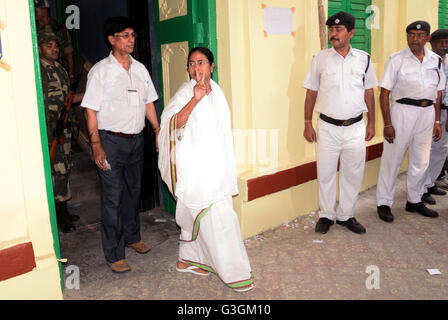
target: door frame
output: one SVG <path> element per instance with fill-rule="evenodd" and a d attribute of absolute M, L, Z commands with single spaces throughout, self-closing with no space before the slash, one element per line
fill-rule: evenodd
<path fill-rule="evenodd" d="M 51 173 L 51 166 L 49 154 L 48 135 L 47 137 L 45 110 L 43 96 L 42 80 L 40 66 L 40 62 L 38 49 L 37 32 L 35 16 L 34 0 L 28 0 L 30 13 L 30 18 L 34 64 L 36 86 L 37 102 L 40 132 L 45 176 L 45 184 L 50 218 L 51 230 L 53 238 L 53 245 L 59 268 L 61 289 L 64 290 L 62 265 L 59 259 L 61 259 L 60 250 L 60 246 L 56 214 L 53 189 L 53 185 Z"/>

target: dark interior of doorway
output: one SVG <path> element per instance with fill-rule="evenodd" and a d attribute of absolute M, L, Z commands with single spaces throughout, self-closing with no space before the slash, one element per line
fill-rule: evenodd
<path fill-rule="evenodd" d="M 140 211 L 146 211 L 160 205 L 159 174 L 158 176 L 157 154 L 155 145 L 155 134 L 147 119 L 146 124 L 143 134 L 145 138 L 145 160 L 142 184 L 142 193 Z M 152 79 L 156 78 L 152 69 L 152 53 L 151 44 L 155 41 L 151 41 L 151 32 L 155 28 L 153 23 L 151 27 L 150 12 L 154 15 L 152 8 L 148 8 L 148 1 L 134 0 L 128 0 L 128 15 L 137 25 L 138 34 L 134 51 L 134 58 L 143 63 L 150 72 Z M 153 31 L 152 34 L 155 35 L 155 32 Z"/>

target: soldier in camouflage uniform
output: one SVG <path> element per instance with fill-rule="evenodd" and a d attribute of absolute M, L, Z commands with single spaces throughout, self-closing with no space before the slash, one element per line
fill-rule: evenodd
<path fill-rule="evenodd" d="M 56 35 L 52 33 L 48 33 L 40 32 L 38 36 L 40 63 L 42 78 L 42 84 L 44 96 L 46 123 L 49 147 L 55 137 L 55 131 L 60 114 L 65 107 L 64 105 L 65 97 L 69 91 L 70 81 L 66 71 L 57 61 L 59 54 L 59 48 Z M 64 145 L 58 145 L 55 161 L 51 168 L 58 225 L 63 232 L 70 232 L 75 229 L 73 222 L 80 218 L 75 215 L 70 215 L 67 210 L 67 202 L 71 197 L 69 182 L 69 178 L 70 170 L 73 166 L 70 155 L 71 149 L 71 133 L 69 128 L 64 128 L 63 135 L 64 141 Z M 77 102 L 81 101 L 83 94 L 75 94 L 72 101 Z"/>
<path fill-rule="evenodd" d="M 56 35 L 59 46 L 62 52 L 58 60 L 69 74 L 70 82 L 73 83 L 75 75 L 73 54 L 74 50 L 72 44 L 70 36 L 67 30 L 64 25 L 51 18 L 49 10 L 50 10 L 50 6 L 47 0 L 34 0 L 35 5 L 36 19 L 37 32 L 39 33 L 44 32 L 49 33 L 53 33 Z"/>
<path fill-rule="evenodd" d="M 51 18 L 50 11 L 50 6 L 48 0 L 34 0 L 35 8 L 36 24 L 38 33 L 47 32 L 56 34 L 58 44 L 60 49 L 60 53 L 58 61 L 65 69 L 68 72 L 72 89 L 76 86 L 76 71 L 74 67 L 74 51 L 70 35 L 65 26 L 57 21 Z M 80 117 L 80 111 L 76 112 L 73 112 L 70 117 L 72 137 L 72 140 L 77 140 L 78 138 L 80 127 L 85 123 L 85 118 Z M 78 106 L 73 106 L 75 110 L 81 108 Z"/>
<path fill-rule="evenodd" d="M 85 153 L 94 161 L 91 148 L 89 135 L 87 127 L 85 112 L 85 108 L 83 108 L 78 104 L 73 104 L 72 108 L 76 117 L 72 123 L 72 130 L 75 126 L 78 130 L 78 132 L 72 132 L 72 137 Z M 91 68 L 92 68 L 92 64 L 84 56 L 80 56 L 79 62 L 75 71 L 75 79 L 74 92 L 85 92 L 86 88 L 87 80 L 87 75 Z"/>

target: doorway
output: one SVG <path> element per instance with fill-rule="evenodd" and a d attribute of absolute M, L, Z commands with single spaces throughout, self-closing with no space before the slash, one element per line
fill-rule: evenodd
<path fill-rule="evenodd" d="M 208 46 L 215 54 L 215 62 L 218 66 L 217 42 L 216 37 L 216 5 L 215 0 L 202 1 L 198 0 L 129 0 L 125 1 L 115 0 L 55 0 L 59 17 L 64 18 L 62 14 L 67 5 L 77 5 L 81 14 L 80 20 L 81 30 L 70 30 L 74 43 L 75 52 L 85 57 L 93 64 L 108 55 L 108 51 L 102 37 L 102 27 L 106 19 L 115 15 L 125 15 L 137 22 L 138 35 L 133 56 L 145 65 L 149 72 L 159 96 L 159 100 L 155 102 L 156 109 L 160 118 L 164 106 L 183 82 L 189 80 L 186 68 L 186 62 L 188 50 L 196 46 Z M 175 200 L 161 180 L 157 168 L 157 156 L 155 152 L 154 134 L 148 125 L 144 131 L 146 145 L 145 152 L 145 169 L 142 190 L 141 212 L 160 205 L 168 212 L 174 215 L 175 211 Z M 218 82 L 218 72 L 214 72 L 214 80 Z"/>
<path fill-rule="evenodd" d="M 51 8 L 55 17 L 63 24 L 69 15 L 65 13 L 65 8 L 74 5 L 79 9 L 80 17 L 80 29 L 68 29 L 71 36 L 75 53 L 80 55 L 74 60 L 80 62 L 76 67 L 82 69 L 84 61 L 91 66 L 110 54 L 103 39 L 103 24 L 109 17 L 118 15 L 127 16 L 136 21 L 137 36 L 133 57 L 145 65 L 149 72 L 157 91 L 158 87 L 157 63 L 154 59 L 156 47 L 153 12 L 153 1 L 131 0 L 126 1 L 116 0 L 98 0 L 94 1 L 78 0 L 55 0 L 55 8 Z M 74 165 L 70 178 L 72 198 L 68 203 L 70 213 L 75 214 L 81 217 L 77 227 L 85 228 L 100 224 L 100 190 L 99 179 L 92 161 L 88 143 L 88 135 L 84 121 L 84 109 L 79 106 L 72 106 L 77 115 L 78 126 L 72 146 Z M 146 119 L 147 125 L 143 132 L 145 143 L 145 155 L 144 170 L 142 182 L 142 193 L 139 211 L 143 213 L 161 205 L 161 181 L 159 177 L 157 166 L 157 155 L 155 149 L 155 135 Z M 85 89 L 88 70 L 82 70 L 84 77 L 76 91 L 82 93 Z M 160 110 L 157 101 L 155 101 L 156 109 L 160 116 Z"/>
<path fill-rule="evenodd" d="M 80 9 L 80 30 L 68 30 L 72 36 L 78 66 L 82 66 L 84 59 L 92 65 L 106 57 L 109 53 L 103 39 L 103 25 L 107 18 L 120 15 L 127 16 L 136 21 L 138 35 L 133 56 L 145 65 L 149 72 L 160 98 L 155 104 L 159 119 L 164 106 L 183 81 L 188 80 L 186 62 L 188 51 L 195 46 L 208 46 L 214 53 L 217 64 L 216 17 L 215 0 L 202 1 L 198 0 L 126 0 L 53 0 L 49 3 L 54 4 L 53 15 L 63 24 L 68 15 L 65 11 L 66 6 L 75 5 Z M 72 199 L 68 203 L 70 212 L 81 216 L 80 225 L 75 222 L 77 229 L 70 237 L 77 237 L 78 232 L 84 229 L 100 228 L 100 192 L 99 179 L 89 153 L 85 151 L 75 139 L 73 146 L 74 168 L 71 175 Z M 148 123 L 144 131 L 145 141 L 145 164 L 140 211 L 144 212 L 159 207 L 174 215 L 175 209 L 175 201 L 161 181 L 157 166 L 157 155 L 155 151 L 155 134 Z M 65 235 L 60 234 L 55 236 L 63 246 Z M 55 212 L 51 211 L 52 218 L 55 224 Z M 184 50 L 170 50 L 183 46 Z M 213 80 L 218 81 L 216 72 Z M 175 14 L 165 14 L 168 12 L 175 12 Z M 94 245 L 101 246 L 100 241 Z M 41 127 L 45 127 L 45 123 L 41 123 Z M 57 230 L 54 225 L 52 230 Z"/>

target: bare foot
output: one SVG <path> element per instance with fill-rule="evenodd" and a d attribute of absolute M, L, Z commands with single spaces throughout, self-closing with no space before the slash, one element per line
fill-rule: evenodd
<path fill-rule="evenodd" d="M 185 269 L 191 266 L 191 264 L 188 264 L 181 261 L 178 261 L 177 263 L 177 267 L 180 269 Z M 209 271 L 204 270 L 200 268 L 197 268 L 193 269 L 193 270 L 199 273 L 206 274 L 210 273 L 209 272 Z"/>

